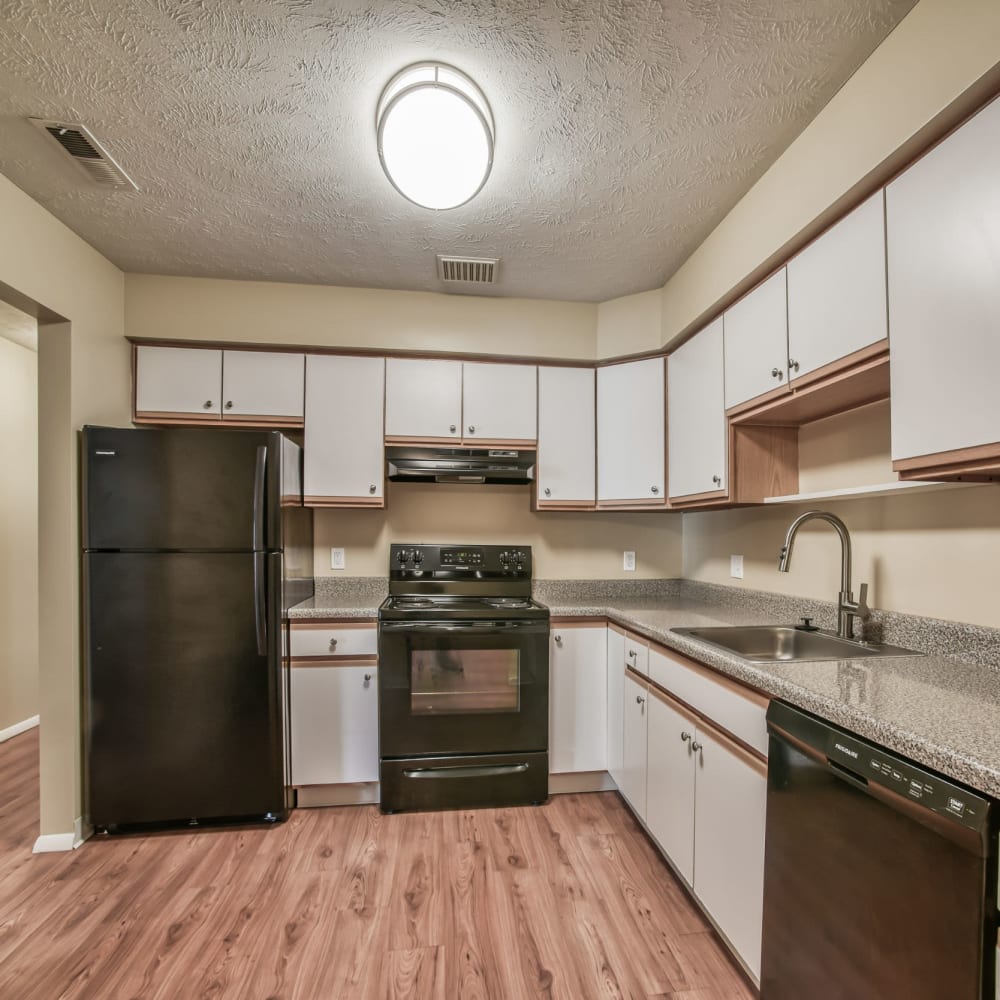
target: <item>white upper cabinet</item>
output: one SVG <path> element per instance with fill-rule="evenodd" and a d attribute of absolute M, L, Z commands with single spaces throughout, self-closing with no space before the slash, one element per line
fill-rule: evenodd
<path fill-rule="evenodd" d="M 552 503 L 592 504 L 595 500 L 595 467 L 596 445 L 595 414 L 595 371 L 589 368 L 539 367 L 538 372 L 538 446 L 537 463 L 538 503 L 543 506 Z"/>
<path fill-rule="evenodd" d="M 603 771 L 607 769 L 607 713 L 608 709 L 606 628 L 602 626 L 584 627 L 563 625 L 552 625 L 550 669 L 550 715 L 549 764 L 551 773 Z"/>
<path fill-rule="evenodd" d="M 306 366 L 306 407 L 304 465 L 304 491 L 307 502 L 341 506 L 381 506 L 384 502 L 384 430 L 383 425 L 385 362 L 383 358 L 309 355 Z"/>
<path fill-rule="evenodd" d="M 996 390 L 1000 368 L 1000 100 L 994 101 L 887 186 L 888 293 L 891 360 L 892 458 L 898 460 L 1000 443 L 1000 393 Z"/>
<path fill-rule="evenodd" d="M 462 435 L 462 361 L 388 358 L 386 362 L 386 386 L 385 435 L 391 438 L 440 439 L 460 440 Z"/>
<path fill-rule="evenodd" d="M 672 353 L 668 363 L 668 415 L 670 496 L 679 498 L 707 493 L 725 493 L 727 488 L 728 450 L 728 430 L 725 412 L 723 340 L 723 321 L 719 318 Z"/>
<path fill-rule="evenodd" d="M 291 353 L 225 350 L 223 354 L 223 417 L 260 418 L 265 421 L 287 421 L 301 423 L 304 413 L 304 355 Z"/>
<path fill-rule="evenodd" d="M 887 336 L 884 200 L 881 189 L 790 261 L 787 267 L 788 295 L 788 346 L 789 374 L 794 385 L 795 380 L 849 355 L 884 340 Z"/>
<path fill-rule="evenodd" d="M 217 420 L 222 416 L 222 350 L 208 349 L 138 346 L 136 350 L 135 392 L 135 415 L 151 417 L 160 415 Z"/>
<path fill-rule="evenodd" d="M 665 438 L 664 363 L 662 357 L 602 367 L 597 370 L 597 436 L 598 502 L 628 505 L 662 505 L 665 500 Z"/>
<path fill-rule="evenodd" d="M 472 363 L 463 363 L 463 437 L 467 443 L 473 444 L 478 440 L 516 443 L 523 442 L 534 442 L 537 436 L 537 368 L 531 365 Z"/>
<path fill-rule="evenodd" d="M 786 284 L 786 269 L 782 268 L 754 289 L 724 314 L 725 370 L 725 405 L 728 409 L 769 391 L 786 386 L 788 359 L 788 322 Z"/>

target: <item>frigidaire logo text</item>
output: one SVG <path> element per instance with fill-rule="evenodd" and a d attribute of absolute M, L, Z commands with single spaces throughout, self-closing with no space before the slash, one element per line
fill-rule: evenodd
<path fill-rule="evenodd" d="M 835 749 L 836 749 L 846 754 L 855 759 L 859 757 L 858 753 L 838 743 L 835 743 Z"/>

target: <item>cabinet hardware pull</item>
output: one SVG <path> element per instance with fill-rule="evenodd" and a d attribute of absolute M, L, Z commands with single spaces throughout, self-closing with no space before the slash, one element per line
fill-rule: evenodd
<path fill-rule="evenodd" d="M 717 475 L 713 475 L 712 479 L 713 483 L 717 486 L 721 486 L 721 477 Z"/>
<path fill-rule="evenodd" d="M 636 703 L 640 705 L 644 703 L 644 699 L 641 695 L 637 695 L 636 698 Z"/>
<path fill-rule="evenodd" d="M 697 751 L 695 752 L 702 750 L 702 744 L 694 740 L 691 745 L 692 750 Z"/>
<path fill-rule="evenodd" d="M 450 433 L 454 433 L 457 429 L 455 424 L 451 424 L 450 427 Z"/>
<path fill-rule="evenodd" d="M 543 493 L 547 496 L 551 496 L 551 489 L 549 488 L 545 488 Z"/>
<path fill-rule="evenodd" d="M 376 492 L 376 485 L 374 484 L 370 484 L 369 489 L 369 493 L 371 494 L 375 494 Z"/>
<path fill-rule="evenodd" d="M 633 649 L 629 650 L 628 655 L 631 659 L 637 657 L 637 651 Z"/>
<path fill-rule="evenodd" d="M 561 643 L 562 641 L 562 636 L 560 635 L 555 635 L 553 640 L 557 643 Z"/>
<path fill-rule="evenodd" d="M 335 650 L 338 641 L 336 637 L 331 638 L 329 643 L 329 647 L 331 651 Z"/>
<path fill-rule="evenodd" d="M 371 674 L 365 674 L 364 677 L 364 682 L 366 685 L 371 682 L 372 676 Z"/>
<path fill-rule="evenodd" d="M 228 409 L 232 409 L 233 407 L 233 402 L 230 400 L 225 403 L 225 408 Z"/>
<path fill-rule="evenodd" d="M 688 732 L 685 731 L 681 733 L 681 741 L 687 742 L 692 740 L 692 735 Z"/>
<path fill-rule="evenodd" d="M 475 433 L 475 426 L 473 425 L 469 425 L 468 428 L 469 433 Z"/>
<path fill-rule="evenodd" d="M 784 373 L 776 367 L 771 370 L 772 377 L 777 378 L 780 382 L 784 377 Z"/>
<path fill-rule="evenodd" d="M 788 365 L 789 369 L 798 372 L 800 368 L 800 363 L 797 361 L 790 358 L 788 360 Z"/>
<path fill-rule="evenodd" d="M 209 409 L 211 408 L 213 404 L 212 400 L 206 400 L 204 404 L 203 404 L 205 409 Z"/>
<path fill-rule="evenodd" d="M 659 490 L 658 486 L 653 486 L 651 487 L 651 491 L 654 495 L 658 494 Z"/>

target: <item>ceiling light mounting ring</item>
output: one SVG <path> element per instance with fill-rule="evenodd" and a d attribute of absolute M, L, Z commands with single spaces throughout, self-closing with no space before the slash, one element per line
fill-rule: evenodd
<path fill-rule="evenodd" d="M 438 61 L 426 61 L 407 66 L 392 77 L 383 90 L 376 109 L 376 138 L 380 163 L 391 184 L 404 198 L 421 207 L 437 210 L 456 208 L 467 203 L 481 191 L 491 172 L 494 152 L 495 126 L 491 108 L 483 92 L 469 76 L 451 65 Z"/>

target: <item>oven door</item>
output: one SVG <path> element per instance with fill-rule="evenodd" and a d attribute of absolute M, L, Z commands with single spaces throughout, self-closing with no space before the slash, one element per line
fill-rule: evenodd
<path fill-rule="evenodd" d="M 474 621 L 440 622 L 381 622 L 379 630 L 380 752 L 382 758 L 488 753 L 546 751 L 548 740 L 548 622 L 543 620 Z"/>

